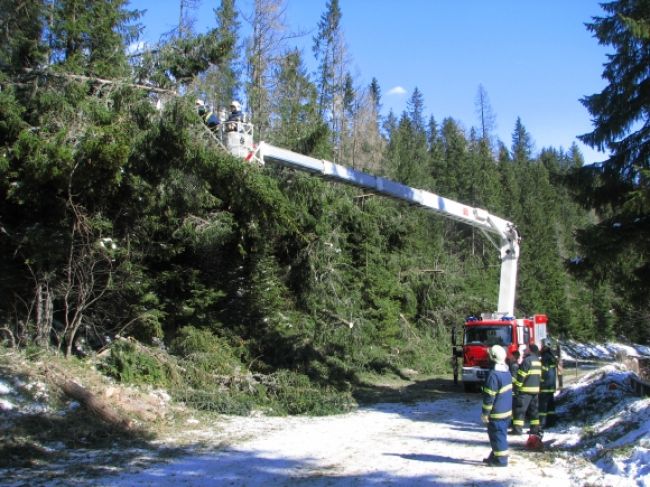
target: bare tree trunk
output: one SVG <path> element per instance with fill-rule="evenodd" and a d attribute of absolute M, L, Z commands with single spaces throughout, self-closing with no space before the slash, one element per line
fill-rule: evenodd
<path fill-rule="evenodd" d="M 123 418 L 108 405 L 98 397 L 87 390 L 75 382 L 65 379 L 57 379 L 58 384 L 66 395 L 76 400 L 98 417 L 105 422 L 118 428 L 123 431 L 133 431 L 133 422 L 126 418 Z"/>
<path fill-rule="evenodd" d="M 36 332 L 35 341 L 38 346 L 46 348 L 49 346 L 53 319 L 53 301 L 48 282 L 44 279 L 36 283 L 35 297 L 36 305 Z"/>
<path fill-rule="evenodd" d="M 88 311 L 104 297 L 111 287 L 113 270 L 111 258 L 106 252 L 98 250 L 95 245 L 97 238 L 84 208 L 73 201 L 71 190 L 69 190 L 68 205 L 73 217 L 71 232 L 70 245 L 68 253 L 68 261 L 64 270 L 65 280 L 62 284 L 63 311 L 64 321 L 63 340 L 59 344 L 59 350 L 65 342 L 65 353 L 67 357 L 72 354 L 74 341 Z"/>
<path fill-rule="evenodd" d="M 256 139 L 263 140 L 270 124 L 271 108 L 271 94 L 274 81 L 271 73 L 284 47 L 286 38 L 286 22 L 285 17 L 286 7 L 285 0 L 254 0 L 254 15 L 246 19 L 252 27 L 252 33 L 249 43 L 247 55 L 247 67 L 248 79 L 246 83 L 248 103 L 251 114 L 251 121 L 256 127 Z"/>

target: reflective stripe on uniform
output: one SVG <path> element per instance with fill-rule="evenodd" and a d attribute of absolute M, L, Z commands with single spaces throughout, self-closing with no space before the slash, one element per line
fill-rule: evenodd
<path fill-rule="evenodd" d="M 506 411 L 508 412 L 500 413 L 493 413 L 489 414 L 489 418 L 494 419 L 503 419 L 510 418 L 512 415 L 512 411 Z"/>
<path fill-rule="evenodd" d="M 495 391 L 486 387 L 483 387 L 483 392 L 484 392 L 492 396 L 496 396 L 496 394 L 501 394 L 510 390 L 512 390 L 512 384 L 506 384 L 508 385 L 504 386 L 497 391 Z"/>
<path fill-rule="evenodd" d="M 523 393 L 535 394 L 539 393 L 539 388 L 538 386 L 536 387 L 520 387 L 518 391 L 518 392 Z"/>
<path fill-rule="evenodd" d="M 508 456 L 509 452 L 508 450 L 505 450 L 501 451 L 493 451 L 493 455 L 498 457 L 507 456 Z"/>

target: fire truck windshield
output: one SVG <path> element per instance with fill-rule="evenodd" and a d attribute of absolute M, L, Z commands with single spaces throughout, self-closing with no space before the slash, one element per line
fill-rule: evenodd
<path fill-rule="evenodd" d="M 512 332 L 510 327 L 506 326 L 473 326 L 465 328 L 465 345 L 485 345 L 489 346 L 497 344 L 500 345 L 508 345 L 512 344 Z"/>

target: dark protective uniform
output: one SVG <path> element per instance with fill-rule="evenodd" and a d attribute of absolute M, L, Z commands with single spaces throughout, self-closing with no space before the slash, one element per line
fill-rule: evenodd
<path fill-rule="evenodd" d="M 539 410 L 540 426 L 543 430 L 546 426 L 551 427 L 555 425 L 556 419 L 554 396 L 556 390 L 557 372 L 557 359 L 549 348 L 545 348 L 542 352 L 541 361 L 541 369 L 542 371 L 539 398 Z"/>
<path fill-rule="evenodd" d="M 519 364 L 518 359 L 514 358 L 513 356 L 510 360 L 509 365 L 508 363 L 510 373 L 513 381 L 516 379 L 517 373 L 520 365 Z M 516 396 L 513 391 L 512 398 L 512 410 L 514 411 L 515 408 Z"/>
<path fill-rule="evenodd" d="M 512 377 L 506 365 L 496 365 L 494 369 L 489 372 L 483 387 L 483 394 L 482 415 L 488 418 L 487 426 L 489 439 L 492 450 L 485 462 L 505 467 L 508 463 L 508 453 L 507 430 L 512 414 Z"/>
<path fill-rule="evenodd" d="M 216 113 L 206 107 L 202 105 L 198 109 L 198 113 L 202 118 L 204 122 L 212 131 L 216 131 L 220 123 L 220 121 Z"/>
<path fill-rule="evenodd" d="M 230 113 L 230 114 L 227 121 L 232 122 L 243 122 L 244 118 L 243 113 L 241 110 L 235 110 Z"/>
<path fill-rule="evenodd" d="M 220 121 L 216 113 L 210 111 L 205 117 L 204 119 L 206 124 L 211 130 L 215 130 L 219 125 Z"/>
<path fill-rule="evenodd" d="M 516 377 L 519 368 L 519 364 L 516 360 L 512 359 L 509 365 L 509 370 L 513 379 L 513 381 Z"/>
<path fill-rule="evenodd" d="M 517 375 L 513 382 L 513 388 L 516 395 L 513 423 L 513 434 L 521 434 L 523 429 L 526 415 L 530 418 L 530 432 L 533 434 L 538 434 L 540 430 L 540 423 L 538 411 L 538 396 L 540 388 L 541 374 L 541 363 L 538 357 L 534 352 L 530 352 L 524 359 L 517 372 Z"/>
<path fill-rule="evenodd" d="M 240 122 L 244 122 L 244 116 L 242 111 L 235 110 L 230 113 L 226 122 L 226 131 L 230 132 L 235 131 L 239 131 L 240 127 Z"/>

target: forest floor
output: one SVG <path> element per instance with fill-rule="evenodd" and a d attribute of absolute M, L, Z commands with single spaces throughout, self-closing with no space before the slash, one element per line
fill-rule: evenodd
<path fill-rule="evenodd" d="M 73 402 L 56 411 L 47 406 L 48 385 L 32 373 L 16 374 L 18 360 L 13 360 L 2 365 L 0 384 L 0 409 L 7 413 L 0 423 L 3 440 L 0 453 L 0 485 L 7 486 L 194 486 L 282 486 L 451 485 L 515 486 L 525 481 L 534 485 L 575 486 L 591 485 L 618 486 L 647 485 L 648 476 L 637 479 L 613 475 L 566 448 L 532 452 L 524 449 L 526 436 L 510 437 L 510 466 L 504 469 L 486 467 L 481 460 L 490 452 L 486 430 L 480 421 L 480 394 L 465 394 L 447 378 L 396 378 L 361 388 L 357 393 L 362 406 L 350 413 L 321 417 L 273 417 L 257 414 L 246 416 L 229 416 L 199 413 L 174 403 L 163 391 L 135 389 L 109 383 L 87 371 L 75 370 L 84 376 L 84 383 L 104 400 L 123 411 L 131 406 L 139 408 L 140 422 L 150 425 L 147 434 L 118 434 L 101 425 L 70 442 L 79 421 L 95 421 Z M 548 443 L 565 441 L 568 433 L 559 427 L 544 436 Z M 24 436 L 27 431 L 19 416 L 29 414 L 31 427 L 39 429 L 44 435 Z M 30 389 L 29 401 L 20 399 L 22 389 Z M 50 369 L 53 364 L 42 364 L 43 368 Z"/>

